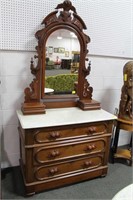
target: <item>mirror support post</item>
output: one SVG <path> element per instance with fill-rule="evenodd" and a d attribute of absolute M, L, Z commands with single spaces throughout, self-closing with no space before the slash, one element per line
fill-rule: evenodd
<path fill-rule="evenodd" d="M 25 113 L 25 115 L 32 114 L 44 114 L 45 112 L 45 105 L 41 102 L 40 101 L 40 88 L 39 84 L 40 80 L 40 67 L 35 67 L 34 64 L 33 58 L 31 58 L 31 64 L 30 66 L 31 72 L 35 77 L 29 87 L 25 88 L 25 102 L 21 105 L 21 109 L 24 115 Z"/>

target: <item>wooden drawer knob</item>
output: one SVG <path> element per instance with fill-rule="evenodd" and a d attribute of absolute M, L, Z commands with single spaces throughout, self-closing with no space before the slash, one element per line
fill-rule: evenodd
<path fill-rule="evenodd" d="M 88 167 L 92 165 L 92 161 L 85 161 L 84 164 L 85 167 Z"/>
<path fill-rule="evenodd" d="M 96 149 L 96 145 L 94 144 L 90 144 L 92 145 L 87 145 L 87 150 L 92 150 Z"/>
<path fill-rule="evenodd" d="M 49 169 L 50 174 L 53 175 L 57 173 L 58 172 L 58 168 L 57 167 L 53 167 L 55 168 Z"/>
<path fill-rule="evenodd" d="M 96 133 L 97 129 L 96 127 L 89 127 L 87 131 L 88 134 L 91 134 Z"/>
<path fill-rule="evenodd" d="M 56 157 L 60 155 L 60 152 L 58 150 L 54 150 L 49 154 L 53 157 Z"/>
<path fill-rule="evenodd" d="M 55 139 L 60 137 L 60 133 L 58 132 L 54 132 L 50 133 L 50 138 L 51 138 Z"/>

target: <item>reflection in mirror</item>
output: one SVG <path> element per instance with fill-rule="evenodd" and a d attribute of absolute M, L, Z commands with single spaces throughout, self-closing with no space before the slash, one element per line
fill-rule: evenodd
<path fill-rule="evenodd" d="M 46 43 L 46 57 L 45 78 L 45 94 L 75 94 L 76 90 L 75 86 L 78 79 L 78 72 L 80 57 L 80 53 L 79 55 L 80 49 L 80 45 L 76 35 L 72 32 L 68 30 L 64 29 L 58 29 L 50 35 Z"/>

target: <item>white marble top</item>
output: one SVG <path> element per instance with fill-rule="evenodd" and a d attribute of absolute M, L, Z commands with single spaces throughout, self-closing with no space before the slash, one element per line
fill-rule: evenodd
<path fill-rule="evenodd" d="M 50 109 L 46 109 L 46 114 L 28 115 L 23 115 L 21 111 L 19 110 L 17 111 L 17 115 L 23 129 L 37 128 L 46 127 L 56 126 L 67 125 L 76 124 L 101 121 L 109 120 L 113 120 L 117 117 L 109 113 L 102 109 L 98 110 L 84 111 L 79 108 L 75 107 L 70 107 L 72 108 L 66 108 Z"/>

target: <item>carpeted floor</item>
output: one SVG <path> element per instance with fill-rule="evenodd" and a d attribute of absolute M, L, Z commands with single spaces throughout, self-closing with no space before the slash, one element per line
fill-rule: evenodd
<path fill-rule="evenodd" d="M 124 164 L 118 163 L 114 163 L 116 164 L 109 164 L 109 167 L 107 176 L 103 178 L 100 177 L 95 179 L 75 184 L 68 186 L 39 193 L 34 195 L 35 196 L 28 197 L 28 199 L 77 199 L 100 200 L 111 200 L 116 193 L 123 188 L 128 185 L 132 183 L 132 172 L 133 168 Z M 24 188 L 22 178 L 19 167 L 14 167 L 10 172 L 6 174 L 5 178 L 2 181 L 2 199 L 23 199 L 27 198 L 24 194 Z"/>

